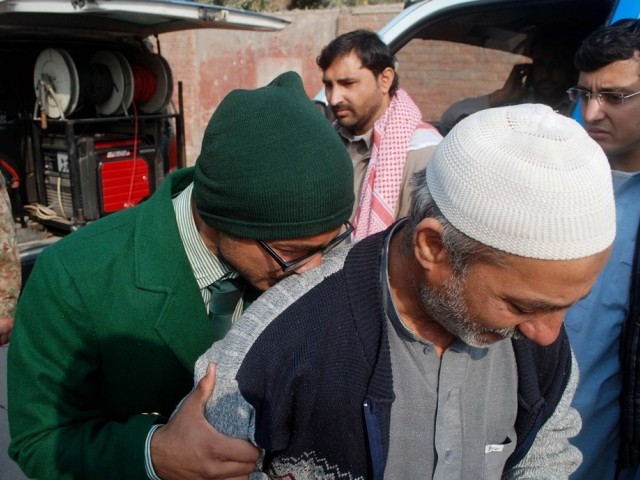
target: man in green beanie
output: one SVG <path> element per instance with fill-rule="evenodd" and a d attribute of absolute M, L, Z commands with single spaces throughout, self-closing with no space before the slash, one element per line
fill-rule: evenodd
<path fill-rule="evenodd" d="M 183 403 L 175 417 L 166 421 L 181 399 L 191 390 L 195 359 L 214 341 L 222 337 L 254 297 L 286 276 L 318 266 L 324 253 L 341 242 L 351 231 L 348 221 L 353 205 L 353 175 L 350 160 L 338 136 L 306 96 L 299 75 L 289 71 L 261 89 L 232 91 L 222 102 L 209 122 L 196 166 L 171 174 L 151 198 L 137 207 L 100 219 L 65 238 L 41 254 L 19 302 L 8 362 L 10 453 L 29 477 L 59 479 L 230 478 L 249 474 L 259 456 L 251 445 L 219 434 L 203 419 L 203 407 L 214 388 L 215 376 L 212 371 Z"/>

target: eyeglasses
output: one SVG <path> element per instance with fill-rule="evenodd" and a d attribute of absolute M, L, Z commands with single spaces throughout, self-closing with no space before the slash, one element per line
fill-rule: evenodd
<path fill-rule="evenodd" d="M 354 229 L 354 228 L 350 222 L 346 222 L 344 225 L 345 231 L 337 236 L 328 244 L 326 246 L 317 248 L 310 251 L 306 254 L 298 258 L 288 261 L 283 260 L 266 242 L 259 240 L 256 242 L 277 262 L 285 274 L 296 270 L 306 264 L 315 256 L 319 254 L 325 255 L 351 235 Z"/>
<path fill-rule="evenodd" d="M 584 103 L 588 103 L 592 98 L 596 98 L 599 104 L 616 105 L 620 105 L 627 99 L 640 94 L 640 91 L 628 94 L 618 92 L 602 91 L 593 93 L 587 90 L 581 89 L 576 87 L 572 87 L 566 91 L 571 101 L 574 102 L 582 101 Z"/>

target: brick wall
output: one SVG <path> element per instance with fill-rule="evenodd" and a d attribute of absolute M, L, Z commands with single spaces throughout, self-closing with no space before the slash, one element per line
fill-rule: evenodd
<path fill-rule="evenodd" d="M 181 81 L 183 85 L 187 156 L 187 164 L 193 164 L 199 152 L 203 133 L 209 118 L 223 97 L 231 90 L 237 88 L 254 88 L 264 85 L 280 73 L 289 70 L 297 71 L 302 77 L 307 94 L 312 98 L 321 88 L 321 73 L 314 61 L 320 49 L 338 35 L 358 28 L 366 28 L 377 31 L 402 10 L 402 4 L 323 10 L 311 10 L 287 12 L 278 15 L 292 22 L 281 32 L 249 32 L 218 30 L 199 30 L 161 35 L 160 40 L 161 53 L 171 64 L 175 83 Z M 400 83 L 411 95 L 420 107 L 426 120 L 437 120 L 448 105 L 461 98 L 483 94 L 494 90 L 502 85 L 514 63 L 520 61 L 521 57 L 490 50 L 438 41 L 413 40 L 398 53 Z"/>

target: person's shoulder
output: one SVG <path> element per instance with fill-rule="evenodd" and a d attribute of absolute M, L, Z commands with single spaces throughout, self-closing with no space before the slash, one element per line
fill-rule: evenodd
<path fill-rule="evenodd" d="M 528 397 L 527 392 L 533 396 L 542 395 L 550 406 L 555 407 L 566 388 L 570 376 L 573 363 L 571 349 L 566 331 L 563 326 L 557 339 L 549 345 L 544 346 L 536 343 L 525 337 L 512 340 L 520 380 L 519 387 L 521 396 Z M 546 414 L 552 414 L 552 410 Z"/>
<path fill-rule="evenodd" d="M 435 146 L 439 144 L 443 137 L 435 126 L 425 122 L 420 122 L 417 126 L 410 140 L 408 148 L 409 151 L 417 150 Z"/>
<path fill-rule="evenodd" d="M 334 250 L 325 256 L 321 265 L 298 275 L 293 275 L 282 280 L 262 294 L 244 313 L 225 337 L 220 341 L 215 343 L 196 363 L 196 376 L 203 376 L 208 363 L 212 361 L 217 362 L 223 375 L 234 375 L 248 356 L 249 360 L 274 357 L 273 346 L 278 344 L 278 350 L 289 356 L 302 349 L 308 350 L 313 341 L 333 319 L 318 313 L 324 308 L 330 308 L 331 300 L 336 290 L 334 281 L 330 280 L 341 271 L 350 247 L 344 246 Z"/>
<path fill-rule="evenodd" d="M 134 208 L 115 213 L 106 217 L 101 218 L 86 225 L 66 236 L 56 243 L 52 248 L 63 250 L 82 248 L 87 245 L 87 242 L 98 241 L 101 237 L 118 235 L 123 229 L 131 227 L 138 212 L 135 210 L 140 207 L 134 207 Z"/>
<path fill-rule="evenodd" d="M 269 317 L 278 323 L 287 324 L 291 322 L 298 325 L 301 312 L 304 312 L 305 320 L 299 327 L 303 329 L 314 328 L 313 324 L 323 319 L 316 319 L 317 313 L 332 308 L 336 300 L 336 294 L 344 289 L 343 280 L 340 274 L 343 268 L 345 260 L 350 249 L 347 245 L 334 250 L 325 256 L 320 266 L 306 271 L 300 275 L 295 275 L 282 280 L 263 294 L 247 313 L 252 315 L 262 322 L 268 322 Z"/>
<path fill-rule="evenodd" d="M 322 263 L 317 267 L 306 271 L 299 275 L 294 275 L 286 278 L 281 281 L 262 295 L 256 303 L 260 306 L 270 305 L 276 307 L 285 307 L 290 305 L 309 294 L 316 288 L 327 288 L 325 282 L 327 278 L 340 271 L 343 266 L 350 247 L 346 245 L 335 249 L 323 257 Z"/>
<path fill-rule="evenodd" d="M 60 264 L 66 269 L 92 270 L 110 262 L 115 258 L 127 258 L 132 249 L 136 218 L 139 214 L 138 207 L 134 208 L 112 214 L 90 223 L 69 234 L 42 251 L 38 258 L 37 263 L 53 266 Z"/>
<path fill-rule="evenodd" d="M 525 337 L 521 337 L 512 340 L 516 357 L 522 364 L 526 358 L 530 364 L 535 366 L 538 370 L 543 369 L 558 373 L 558 361 L 562 360 L 570 362 L 571 352 L 568 336 L 564 327 L 563 327 L 555 341 L 548 345 L 541 345 Z M 545 374 L 544 378 L 549 378 Z"/>

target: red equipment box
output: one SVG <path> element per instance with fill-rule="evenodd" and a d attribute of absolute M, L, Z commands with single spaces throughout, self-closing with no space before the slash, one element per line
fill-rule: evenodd
<path fill-rule="evenodd" d="M 125 140 L 105 141 L 95 142 L 95 152 L 97 160 L 100 209 L 102 215 L 121 210 L 136 205 L 149 196 L 155 186 L 152 182 L 155 158 L 157 154 L 155 147 L 143 143 L 138 139 L 123 139 Z"/>
<path fill-rule="evenodd" d="M 107 136 L 101 135 L 79 136 L 73 137 L 73 144 L 69 143 L 64 136 L 42 136 L 41 151 L 43 160 L 42 179 L 44 202 L 60 216 L 66 218 L 73 224 L 96 219 L 108 214 L 136 205 L 149 196 L 157 187 L 161 158 L 157 147 L 139 138 L 111 135 Z"/>

